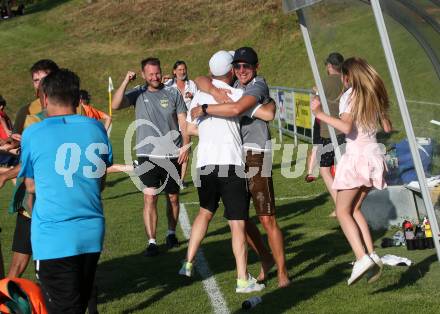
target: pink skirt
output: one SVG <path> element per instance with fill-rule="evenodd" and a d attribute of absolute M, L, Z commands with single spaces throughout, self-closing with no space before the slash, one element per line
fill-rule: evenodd
<path fill-rule="evenodd" d="M 340 161 L 337 165 L 334 181 L 332 187 L 335 190 L 342 190 L 351 189 L 363 186 L 368 187 L 373 187 L 382 190 L 387 186 L 384 177 L 385 171 L 387 171 L 384 155 L 379 153 L 369 154 L 362 154 L 358 152 L 351 152 L 347 144 L 347 152 L 342 157 Z"/>

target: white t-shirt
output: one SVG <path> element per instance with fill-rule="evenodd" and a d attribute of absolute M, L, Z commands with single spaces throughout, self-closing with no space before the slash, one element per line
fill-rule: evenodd
<path fill-rule="evenodd" d="M 187 109 L 189 110 L 192 98 L 186 97 L 188 92 L 190 93 L 194 96 L 198 89 L 197 88 L 196 84 L 191 80 L 187 80 L 186 79 L 185 84 L 184 92 L 182 96 L 186 105 Z M 180 92 L 181 92 L 177 86 L 177 84 L 176 79 L 171 79 L 165 82 L 165 86 L 170 86 L 175 88 Z"/>
<path fill-rule="evenodd" d="M 344 113 L 349 113 L 351 109 L 350 106 L 350 102 L 351 98 L 352 88 L 350 87 L 347 91 L 346 90 L 340 98 L 339 105 L 339 116 L 340 116 Z"/>
<path fill-rule="evenodd" d="M 347 144 L 349 144 L 354 141 L 357 141 L 364 144 L 369 142 L 376 143 L 376 131 L 372 131 L 368 132 L 359 127 L 358 127 L 355 122 L 350 132 L 351 133 L 346 134 L 346 138 Z M 351 105 L 352 88 L 350 88 L 341 96 L 339 104 L 339 113 L 340 117 L 343 113 L 351 113 Z"/>
<path fill-rule="evenodd" d="M 199 142 L 198 146 L 196 167 L 200 168 L 207 165 L 234 165 L 243 166 L 244 164 L 242 149 L 242 141 L 240 133 L 240 125 L 239 123 L 240 117 L 224 118 L 212 116 L 201 117 L 191 122 L 190 112 L 187 116 L 187 122 L 197 124 L 199 133 Z M 199 90 L 195 95 L 191 103 L 190 110 L 198 105 L 207 104 L 213 105 L 217 103 L 212 96 Z M 242 90 L 233 88 L 224 82 L 214 79 L 211 81 L 216 88 L 229 89 L 231 92 L 229 96 L 234 102 L 240 99 L 243 93 Z"/>

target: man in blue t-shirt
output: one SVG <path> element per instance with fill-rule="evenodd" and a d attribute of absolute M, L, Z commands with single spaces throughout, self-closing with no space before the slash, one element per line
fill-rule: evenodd
<path fill-rule="evenodd" d="M 64 69 L 49 74 L 42 82 L 40 88 L 40 98 L 43 106 L 47 111 L 48 117 L 42 122 L 32 125 L 23 132 L 22 143 L 21 170 L 18 176 L 24 178 L 28 192 L 36 195 L 32 213 L 31 241 L 38 274 L 49 313 L 84 313 L 89 299 L 96 269 L 104 238 L 104 219 L 101 198 L 101 192 L 104 186 L 106 168 L 112 164 L 112 149 L 105 130 L 101 123 L 95 120 L 75 114 L 79 99 L 79 78 L 71 71 Z"/>

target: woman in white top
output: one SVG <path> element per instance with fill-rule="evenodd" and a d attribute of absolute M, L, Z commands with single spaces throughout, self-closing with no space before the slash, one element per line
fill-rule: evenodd
<path fill-rule="evenodd" d="M 187 66 L 184 61 L 178 60 L 180 61 L 176 61 L 173 67 L 173 78 L 165 82 L 165 85 L 174 87 L 179 90 L 184 99 L 184 101 L 188 110 L 193 97 L 197 90 L 197 87 L 193 80 L 188 79 L 188 75 Z"/>

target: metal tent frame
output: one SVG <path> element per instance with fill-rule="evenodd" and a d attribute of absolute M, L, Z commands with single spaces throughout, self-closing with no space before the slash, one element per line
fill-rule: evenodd
<path fill-rule="evenodd" d="M 387 30 L 383 16 L 381 6 L 379 0 L 371 0 L 370 3 L 375 19 L 390 74 L 406 133 L 420 188 L 424 203 L 431 225 L 436 252 L 438 260 L 440 261 L 439 227 L 435 213 L 430 193 L 427 184 L 426 179 L 421 160 L 418 150 L 415 136 L 401 82 Z M 285 13 L 297 12 L 300 26 L 315 82 L 320 95 L 322 95 L 321 100 L 324 111 L 328 114 L 329 110 L 317 64 L 308 29 L 306 18 L 304 14 L 303 9 L 323 1 L 324 0 L 283 0 L 283 9 Z M 335 131 L 331 126 L 329 128 L 331 139 L 334 147 L 338 147 Z M 335 150 L 337 158 L 340 156 L 339 150 Z"/>

